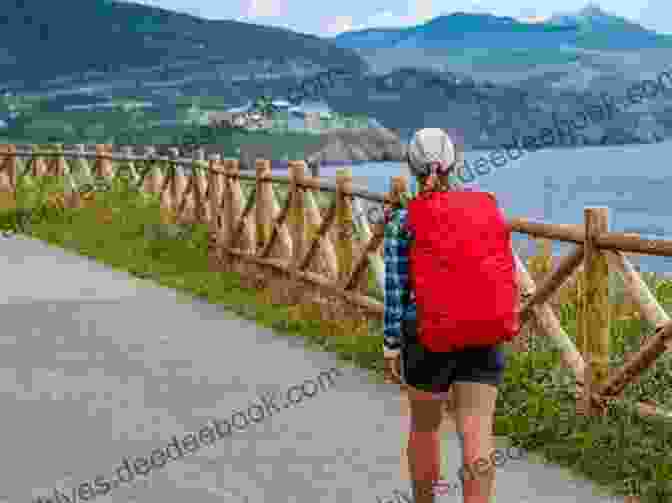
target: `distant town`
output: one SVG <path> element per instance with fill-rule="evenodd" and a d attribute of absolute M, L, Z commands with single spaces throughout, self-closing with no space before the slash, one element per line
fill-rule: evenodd
<path fill-rule="evenodd" d="M 292 106 L 289 102 L 282 100 L 265 101 L 261 99 L 241 107 L 234 108 L 224 111 L 206 112 L 207 124 L 211 126 L 222 128 L 239 128 L 247 130 L 270 130 L 276 132 L 296 131 L 323 132 L 336 129 L 358 129 L 378 126 L 376 121 L 364 115 L 345 115 L 333 111 L 325 104 Z"/>
<path fill-rule="evenodd" d="M 121 97 L 117 98 L 80 95 L 76 96 L 58 97 L 15 95 L 10 92 L 0 93 L 0 135 L 21 138 L 40 138 L 77 136 L 81 138 L 96 138 L 102 135 L 116 136 L 121 131 L 162 130 L 192 126 L 209 127 L 222 132 L 229 130 L 244 132 L 265 132 L 280 136 L 284 133 L 318 134 L 340 129 L 381 128 L 380 122 L 364 114 L 346 114 L 333 111 L 325 102 L 312 102 L 293 105 L 286 100 L 269 98 L 262 96 L 239 107 L 226 107 L 220 99 L 199 99 L 199 97 L 183 97 L 171 104 L 156 103 L 151 100 Z"/>

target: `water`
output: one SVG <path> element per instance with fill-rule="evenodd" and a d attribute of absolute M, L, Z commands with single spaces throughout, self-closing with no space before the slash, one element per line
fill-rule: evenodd
<path fill-rule="evenodd" d="M 519 160 L 511 161 L 499 168 L 493 168 L 490 174 L 479 176 L 467 186 L 495 192 L 506 215 L 557 223 L 583 224 L 583 209 L 587 206 L 606 206 L 610 208 L 610 230 L 617 232 L 633 232 L 652 239 L 672 239 L 672 175 L 667 161 L 672 157 L 672 141 L 657 144 L 576 149 L 557 149 L 524 154 Z M 381 193 L 389 191 L 392 176 L 409 175 L 405 164 L 386 162 L 353 165 L 352 169 L 356 184 Z M 640 266 L 642 270 L 663 273 L 672 273 L 672 257 L 631 256 L 631 261 Z M 487 152 L 468 152 L 465 157 L 472 167 L 477 158 L 487 156 Z M 337 167 L 321 167 L 321 177 L 334 178 Z M 554 242 L 554 253 L 566 253 L 573 245 Z M 520 243 L 524 237 L 516 233 L 513 238 Z"/>

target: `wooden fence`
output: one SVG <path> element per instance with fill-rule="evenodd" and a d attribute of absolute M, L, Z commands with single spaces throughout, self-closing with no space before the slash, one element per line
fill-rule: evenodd
<path fill-rule="evenodd" d="M 86 153 L 83 146 L 67 152 L 57 145 L 47 150 L 18 150 L 14 145 L 4 145 L 0 153 L 0 191 L 15 191 L 21 158 L 26 171 L 34 175 L 53 174 L 72 179 L 77 173 L 111 177 L 123 169 L 147 192 L 160 194 L 161 206 L 173 212 L 181 222 L 199 222 L 209 225 L 212 267 L 240 272 L 259 288 L 274 280 L 284 281 L 285 302 L 296 304 L 314 303 L 322 310 L 331 308 L 335 300 L 351 309 L 340 314 L 365 319 L 383 319 L 383 302 L 367 288 L 370 271 L 381 294 L 383 273 L 382 254 L 383 224 L 370 225 L 362 216 L 359 200 L 380 205 L 396 204 L 408 188 L 405 177 L 394 177 L 390 194 L 383 195 L 353 189 L 351 169 L 338 170 L 336 184 L 308 176 L 304 161 L 290 161 L 289 176 L 272 176 L 269 161 L 256 160 L 256 175 L 240 173 L 238 160 L 212 156 L 207 162 L 201 153 L 191 160 L 157 156 L 150 146 L 144 156 L 112 155 L 110 145 L 97 145 L 95 153 Z M 521 288 L 521 314 L 524 324 L 534 319 L 539 330 L 560 350 L 563 364 L 574 372 L 577 380 L 577 408 L 582 414 L 604 413 L 606 402 L 620 398 L 623 390 L 672 346 L 672 322 L 624 253 L 672 256 L 672 241 L 642 239 L 638 235 L 609 232 L 608 208 L 585 208 L 583 225 L 549 224 L 514 217 L 509 222 L 513 231 L 537 238 L 572 243 L 576 245 L 541 285 L 536 285 L 524 264 L 516 254 L 518 280 Z M 609 369 L 609 271 L 617 271 L 623 278 L 626 292 L 645 320 L 657 330 L 620 369 Z M 577 270 L 579 274 L 578 350 L 563 328 L 547 301 Z M 672 416 L 649 403 L 638 404 L 640 415 Z M 68 204 L 79 204 L 76 190 Z"/>

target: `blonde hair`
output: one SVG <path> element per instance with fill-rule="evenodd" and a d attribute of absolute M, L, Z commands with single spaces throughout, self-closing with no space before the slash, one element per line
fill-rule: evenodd
<path fill-rule="evenodd" d="M 463 186 L 459 178 L 458 174 L 460 170 L 464 165 L 464 155 L 462 151 L 457 151 L 457 158 L 446 175 L 428 175 L 430 176 L 415 175 L 413 170 L 409 164 L 410 173 L 415 179 L 419 188 L 418 192 L 440 191 L 461 190 Z"/>
<path fill-rule="evenodd" d="M 451 190 L 452 186 L 449 179 L 449 175 L 431 175 L 427 176 L 415 176 L 419 188 L 419 192 L 442 191 Z"/>

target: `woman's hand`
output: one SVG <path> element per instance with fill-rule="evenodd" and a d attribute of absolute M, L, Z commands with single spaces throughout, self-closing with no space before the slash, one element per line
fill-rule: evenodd
<path fill-rule="evenodd" d="M 385 369 L 384 374 L 385 382 L 389 384 L 402 384 L 400 373 L 400 356 L 398 353 L 396 356 L 390 357 L 385 357 Z"/>

